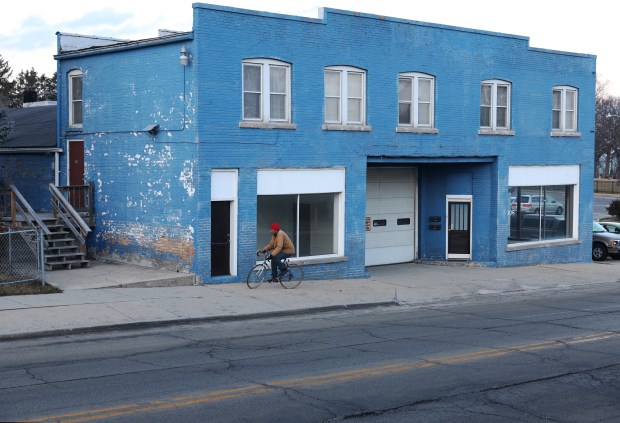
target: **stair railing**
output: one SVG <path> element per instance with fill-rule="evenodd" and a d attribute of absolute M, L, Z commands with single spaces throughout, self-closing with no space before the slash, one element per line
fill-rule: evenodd
<path fill-rule="evenodd" d="M 37 228 L 42 231 L 46 235 L 52 234 L 45 224 L 14 185 L 10 185 L 11 191 L 11 223 L 13 227 L 18 227 L 17 216 L 23 217 L 28 227 Z"/>
<path fill-rule="evenodd" d="M 52 209 L 54 216 L 59 217 L 82 245 L 86 243 L 86 237 L 91 230 L 87 224 L 55 185 L 50 182 L 49 187 L 51 198 Z"/>
<path fill-rule="evenodd" d="M 8 219 L 11 215 L 11 204 L 12 192 L 11 188 L 0 187 L 0 219 L 6 218 Z"/>
<path fill-rule="evenodd" d="M 58 186 L 56 187 L 62 194 L 69 203 L 88 225 L 90 227 L 94 226 L 93 194 L 93 185 L 92 181 L 88 181 L 88 183 L 84 185 L 80 185 Z"/>

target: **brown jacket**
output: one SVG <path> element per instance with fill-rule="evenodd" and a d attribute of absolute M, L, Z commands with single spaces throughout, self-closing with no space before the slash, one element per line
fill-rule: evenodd
<path fill-rule="evenodd" d="M 271 253 L 272 256 L 276 256 L 281 251 L 288 254 L 295 254 L 295 248 L 293 244 L 287 234 L 283 230 L 279 230 L 273 235 L 269 244 L 262 248 L 263 251 L 268 251 L 272 250 Z"/>

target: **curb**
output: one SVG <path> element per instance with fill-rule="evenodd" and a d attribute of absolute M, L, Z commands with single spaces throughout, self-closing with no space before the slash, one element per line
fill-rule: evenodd
<path fill-rule="evenodd" d="M 329 312 L 334 311 L 367 309 L 402 305 L 400 302 L 396 301 L 370 303 L 350 304 L 278 311 L 236 315 L 229 315 L 165 320 L 103 325 L 79 328 L 61 329 L 20 334 L 10 335 L 0 335 L 0 342 L 7 341 L 29 340 L 34 339 L 67 335 L 76 335 L 92 333 L 131 330 L 135 330 L 210 322 L 224 322 L 290 316 Z"/>

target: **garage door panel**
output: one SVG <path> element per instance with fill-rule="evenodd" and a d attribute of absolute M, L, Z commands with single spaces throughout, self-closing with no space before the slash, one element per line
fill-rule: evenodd
<path fill-rule="evenodd" d="M 366 216 L 370 219 L 370 230 L 366 232 L 366 266 L 413 261 L 415 257 L 415 194 L 416 188 L 415 169 L 369 168 L 367 176 Z M 402 223 L 398 224 L 400 218 Z"/>
<path fill-rule="evenodd" d="M 389 257 L 389 263 L 398 263 L 409 262 L 414 259 L 414 248 L 411 244 L 408 248 L 398 247 L 384 247 L 376 249 L 366 249 L 365 262 L 366 266 L 370 266 L 386 264 L 386 258 Z"/>
<path fill-rule="evenodd" d="M 410 232 L 398 231 L 400 232 L 395 232 L 385 233 L 387 232 L 369 234 L 366 239 L 366 248 L 374 248 L 396 246 L 402 247 L 403 246 L 412 245 L 411 240 L 413 233 L 409 231 Z M 389 236 L 384 236 L 387 234 Z"/>

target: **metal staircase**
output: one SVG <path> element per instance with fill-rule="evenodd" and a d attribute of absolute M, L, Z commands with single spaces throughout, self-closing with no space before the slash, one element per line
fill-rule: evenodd
<path fill-rule="evenodd" d="M 90 261 L 86 257 L 86 238 L 91 229 L 84 219 L 93 224 L 92 213 L 82 215 L 70 204 L 71 194 L 82 201 L 86 199 L 90 202 L 92 191 L 92 186 L 86 186 L 78 188 L 91 188 L 91 190 L 75 189 L 79 187 L 60 187 L 50 184 L 52 212 L 36 213 L 13 184 L 9 189 L 0 189 L 0 223 L 11 228 L 33 228 L 42 232 L 44 239 L 44 260 L 45 270 L 66 269 L 88 267 Z M 92 212 L 92 207 L 87 208 Z"/>

